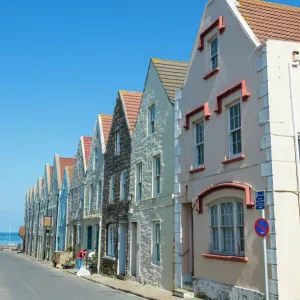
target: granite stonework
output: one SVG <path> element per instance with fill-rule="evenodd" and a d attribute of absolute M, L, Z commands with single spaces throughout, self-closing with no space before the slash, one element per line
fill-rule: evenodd
<path fill-rule="evenodd" d="M 113 119 L 104 157 L 105 162 L 104 169 L 103 202 L 102 200 L 102 222 L 101 243 L 100 266 L 100 271 L 105 274 L 113 276 L 117 276 L 118 262 L 118 234 L 119 224 L 121 221 L 125 227 L 126 225 L 126 240 L 128 237 L 128 212 L 129 204 L 128 199 L 120 200 L 120 180 L 121 172 L 126 170 L 128 175 L 130 171 L 131 147 L 131 136 L 126 117 L 122 102 L 119 96 L 118 96 L 114 110 Z M 106 256 L 107 248 L 107 227 L 111 224 L 115 224 L 114 249 L 115 251 L 113 259 Z M 114 174 L 115 180 L 114 201 L 109 202 L 110 179 Z M 115 135 L 118 131 L 120 135 L 120 153 L 115 156 Z M 129 181 L 129 176 L 126 177 L 126 195 L 128 195 Z M 126 244 L 126 257 L 128 257 L 128 249 Z M 128 269 L 128 264 L 126 258 L 126 274 Z"/>

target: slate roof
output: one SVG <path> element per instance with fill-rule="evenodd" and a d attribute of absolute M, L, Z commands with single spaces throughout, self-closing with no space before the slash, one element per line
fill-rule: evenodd
<path fill-rule="evenodd" d="M 299 32 L 300 22 L 300 7 L 294 7 L 281 4 L 267 2 L 260 0 L 238 0 L 239 6 L 237 7 L 241 14 L 252 30 L 258 39 L 262 42 L 266 40 L 276 40 L 300 42 L 300 36 Z"/>
<path fill-rule="evenodd" d="M 67 166 L 74 166 L 74 165 L 76 161 L 76 159 L 74 158 L 60 158 L 60 166 L 61 178 L 63 181 L 64 171 Z"/>
<path fill-rule="evenodd" d="M 187 72 L 188 64 L 187 62 L 183 62 L 177 61 L 152 58 L 151 60 L 156 69 L 163 86 L 168 96 L 170 101 L 175 102 L 175 93 L 178 89 L 182 88 L 185 78 Z"/>
<path fill-rule="evenodd" d="M 137 118 L 139 111 L 142 98 L 142 92 L 124 91 L 122 90 L 118 92 L 123 103 L 123 105 L 126 115 L 130 131 L 132 132 L 134 129 Z"/>
<path fill-rule="evenodd" d="M 101 120 L 101 129 L 103 133 L 105 145 L 106 146 L 108 139 L 112 122 L 113 117 L 111 115 L 107 115 L 101 114 L 99 116 Z"/>
<path fill-rule="evenodd" d="M 92 137 L 90 137 L 84 136 L 83 139 L 85 154 L 85 157 L 84 157 L 86 165 L 88 164 L 89 157 L 92 143 Z"/>

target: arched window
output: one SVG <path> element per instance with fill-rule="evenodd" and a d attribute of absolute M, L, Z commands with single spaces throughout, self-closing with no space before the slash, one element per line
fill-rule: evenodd
<path fill-rule="evenodd" d="M 215 203 L 210 207 L 210 234 L 211 238 L 210 247 L 210 251 L 214 253 L 226 255 L 230 255 L 245 256 L 244 229 L 244 205 L 242 201 L 231 199 L 223 199 Z"/>
<path fill-rule="evenodd" d="M 115 226 L 114 224 L 110 224 L 107 229 L 107 256 L 114 257 L 115 257 L 115 251 L 114 247 L 115 243 Z"/>

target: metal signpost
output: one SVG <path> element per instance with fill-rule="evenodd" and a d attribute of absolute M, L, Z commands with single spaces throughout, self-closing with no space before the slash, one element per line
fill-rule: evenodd
<path fill-rule="evenodd" d="M 269 292 L 268 279 L 267 258 L 267 257 L 266 237 L 269 233 L 270 227 L 268 222 L 265 218 L 265 192 L 263 191 L 258 191 L 260 192 L 256 192 L 256 210 L 262 210 L 262 217 L 256 220 L 254 227 L 256 233 L 259 237 L 263 238 L 263 243 L 264 261 L 264 265 L 265 285 L 265 294 L 266 300 L 269 300 Z"/>

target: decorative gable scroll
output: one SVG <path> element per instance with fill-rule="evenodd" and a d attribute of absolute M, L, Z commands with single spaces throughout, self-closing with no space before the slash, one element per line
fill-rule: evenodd
<path fill-rule="evenodd" d="M 217 96 L 217 106 L 215 110 L 213 111 L 220 115 L 222 112 L 222 100 L 239 90 L 241 90 L 242 97 L 242 101 L 247 101 L 249 98 L 251 93 L 247 92 L 247 87 L 246 82 L 244 79 L 243 81 L 230 88 Z"/>
<path fill-rule="evenodd" d="M 204 44 L 205 46 L 204 40 L 207 35 L 215 28 L 218 27 L 220 35 L 221 34 L 223 34 L 225 30 L 226 27 L 223 22 L 223 16 L 221 16 L 205 30 L 200 34 L 200 44 L 198 48 L 198 49 L 200 52 L 204 50 Z"/>

